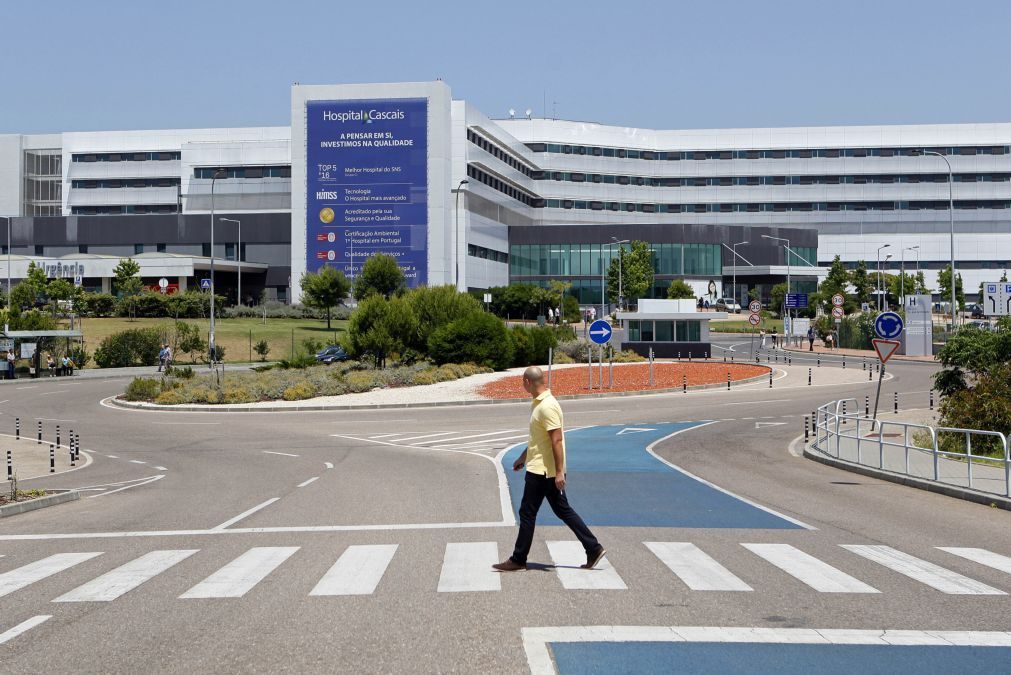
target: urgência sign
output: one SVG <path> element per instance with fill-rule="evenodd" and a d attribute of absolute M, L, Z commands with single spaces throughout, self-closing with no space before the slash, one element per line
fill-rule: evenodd
<path fill-rule="evenodd" d="M 84 277 L 84 264 L 77 262 L 64 264 L 61 260 L 54 264 L 44 263 L 43 267 L 47 277 L 52 279 L 59 278 L 67 278 Z"/>

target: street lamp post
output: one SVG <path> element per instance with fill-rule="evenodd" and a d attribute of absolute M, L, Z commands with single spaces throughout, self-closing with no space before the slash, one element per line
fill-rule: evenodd
<path fill-rule="evenodd" d="M 785 246 L 786 250 L 787 276 L 787 295 L 791 294 L 791 281 L 790 248 L 790 240 L 786 238 L 776 237 L 762 234 L 762 238 L 786 242 Z M 788 314 L 788 310 L 786 306 L 787 303 L 785 299 L 783 308 L 784 316 Z M 784 332 L 787 332 L 786 326 L 784 326 Z M 784 335 L 784 339 L 786 339 L 787 335 Z M 790 326 L 790 330 L 792 331 L 792 326 Z"/>
<path fill-rule="evenodd" d="M 957 312 L 956 291 L 954 225 L 953 188 L 953 172 L 949 161 L 944 154 L 935 151 L 923 150 L 922 155 L 933 155 L 941 158 L 945 163 L 948 170 L 949 200 L 950 247 L 951 282 L 952 326 L 953 332 L 955 328 Z"/>
<path fill-rule="evenodd" d="M 218 178 L 224 178 L 226 174 L 225 170 L 219 168 L 214 173 L 212 177 L 211 182 L 210 257 L 210 321 L 209 342 L 210 358 L 212 367 L 216 359 L 215 338 L 215 295 L 214 238 L 215 182 Z"/>
<path fill-rule="evenodd" d="M 879 312 L 881 311 L 882 301 L 881 303 L 882 280 L 882 274 L 880 254 L 881 250 L 890 247 L 890 244 L 886 244 L 877 248 L 876 258 L 877 264 L 877 286 L 878 296 L 876 305 Z"/>
<path fill-rule="evenodd" d="M 238 227 L 237 246 L 236 258 L 237 264 L 237 294 L 238 304 L 242 305 L 243 303 L 241 289 L 242 258 L 241 239 L 241 221 L 238 219 L 234 219 L 222 217 L 221 216 L 220 221 L 236 223 Z"/>
<path fill-rule="evenodd" d="M 623 264 L 623 250 L 621 246 L 626 243 L 629 243 L 630 240 L 619 240 L 615 237 L 611 237 L 613 243 L 619 246 L 618 256 L 619 260 L 619 289 L 618 296 L 619 310 L 623 310 L 623 272 L 622 268 Z"/>
<path fill-rule="evenodd" d="M 737 265 L 736 258 L 737 254 L 736 251 L 736 247 L 740 245 L 746 245 L 750 243 L 749 241 L 744 241 L 733 244 L 732 248 L 732 252 L 734 256 L 733 289 L 733 296 L 735 304 L 739 304 L 739 300 L 737 295 L 736 282 L 736 269 Z"/>
<path fill-rule="evenodd" d="M 11 278 L 11 224 L 12 216 L 5 216 L 7 227 L 7 306 L 9 311 L 11 303 L 11 293 L 12 289 Z"/>
<path fill-rule="evenodd" d="M 455 224 L 454 228 L 455 272 L 455 282 L 457 290 L 459 290 L 460 282 L 460 260 L 459 239 L 460 235 L 459 230 L 459 199 L 464 186 L 470 183 L 468 179 L 460 180 L 457 188 L 451 191 L 455 194 Z"/>
<path fill-rule="evenodd" d="M 905 250 L 916 250 L 918 256 L 919 245 L 911 247 L 906 247 L 902 249 L 902 253 L 900 269 L 900 301 L 903 307 L 905 307 L 904 284 L 904 254 Z M 914 294 L 915 292 L 915 285 L 914 287 Z"/>

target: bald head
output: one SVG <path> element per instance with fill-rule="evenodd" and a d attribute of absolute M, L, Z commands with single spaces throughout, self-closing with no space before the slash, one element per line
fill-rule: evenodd
<path fill-rule="evenodd" d="M 523 378 L 530 382 L 532 384 L 539 385 L 544 382 L 544 374 L 541 368 L 536 366 L 530 366 L 524 371 Z"/>

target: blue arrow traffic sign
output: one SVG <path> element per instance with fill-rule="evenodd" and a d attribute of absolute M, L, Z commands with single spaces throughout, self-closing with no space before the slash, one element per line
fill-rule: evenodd
<path fill-rule="evenodd" d="M 903 331 L 904 325 L 901 316 L 894 312 L 883 312 L 876 317 L 874 326 L 876 335 L 883 339 L 895 339 L 899 337 Z"/>
<path fill-rule="evenodd" d="M 607 343 L 610 340 L 613 330 L 606 320 L 596 320 L 590 325 L 589 330 L 590 339 L 596 344 L 602 345 Z"/>

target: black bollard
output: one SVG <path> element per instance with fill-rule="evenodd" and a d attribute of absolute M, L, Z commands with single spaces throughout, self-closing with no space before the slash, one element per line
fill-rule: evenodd
<path fill-rule="evenodd" d="M 52 444 L 50 444 L 50 472 L 53 473 L 55 472 L 55 446 Z"/>
<path fill-rule="evenodd" d="M 898 391 L 894 392 L 894 413 L 898 415 L 899 407 L 899 396 Z"/>
<path fill-rule="evenodd" d="M 12 456 L 12 452 L 9 448 L 6 452 L 7 464 L 7 477 L 8 481 L 14 480 L 13 479 Z"/>
<path fill-rule="evenodd" d="M 870 413 L 869 404 L 869 396 L 865 395 L 865 416 L 869 417 Z"/>
<path fill-rule="evenodd" d="M 842 368 L 845 369 L 846 367 L 846 363 L 845 356 L 843 356 L 842 361 Z"/>
<path fill-rule="evenodd" d="M 70 466 L 73 467 L 75 466 L 75 456 L 72 448 L 69 451 L 70 462 Z"/>
<path fill-rule="evenodd" d="M 792 355 L 787 355 L 787 364 L 792 366 Z"/>
<path fill-rule="evenodd" d="M 687 394 L 687 376 L 683 374 L 683 393 Z"/>
<path fill-rule="evenodd" d="M 773 374 L 771 370 L 770 369 L 769 378 L 769 388 L 772 388 L 773 386 Z"/>
<path fill-rule="evenodd" d="M 806 416 L 804 416 L 804 436 L 805 442 L 808 442 L 810 437 L 809 434 L 809 418 Z"/>
<path fill-rule="evenodd" d="M 60 440 L 60 426 L 56 424 L 56 444 L 58 448 L 61 444 Z"/>
<path fill-rule="evenodd" d="M 38 429 L 37 444 L 42 444 L 42 423 L 40 420 L 38 423 Z"/>
<path fill-rule="evenodd" d="M 812 386 L 812 370 L 810 367 L 808 370 L 808 386 Z"/>
<path fill-rule="evenodd" d="M 869 368 L 871 369 L 868 369 L 868 380 L 871 381 L 873 380 L 873 376 L 874 372 L 873 368 Z"/>
<path fill-rule="evenodd" d="M 79 434 L 78 434 L 76 435 L 75 436 L 75 452 L 77 456 L 77 459 L 80 459 L 80 447 L 81 447 Z"/>
<path fill-rule="evenodd" d="M 731 388 L 731 375 L 729 371 L 728 370 L 727 377 L 727 386 L 728 392 Z"/>
<path fill-rule="evenodd" d="M 20 417 L 16 418 L 16 440 L 20 440 L 20 432 L 21 428 L 20 421 Z"/>
<path fill-rule="evenodd" d="M 934 405 L 934 399 L 933 392 L 931 389 L 929 392 L 929 409 L 933 411 Z"/>
<path fill-rule="evenodd" d="M 817 356 L 816 359 L 816 366 L 820 368 L 820 356 Z"/>

